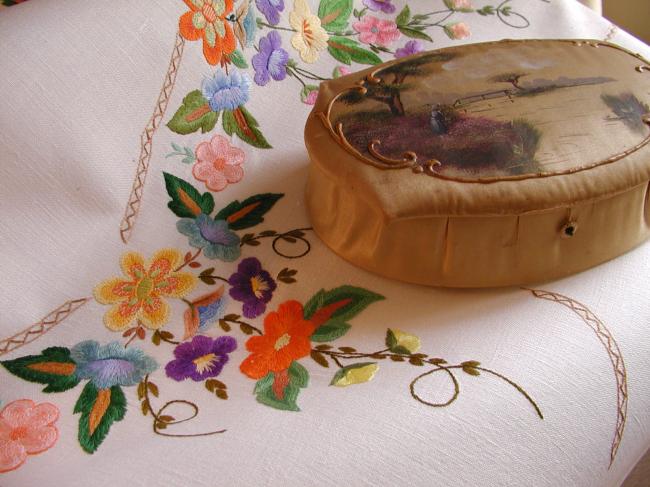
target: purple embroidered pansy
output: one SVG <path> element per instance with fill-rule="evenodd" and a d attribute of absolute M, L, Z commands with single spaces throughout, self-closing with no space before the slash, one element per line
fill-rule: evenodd
<path fill-rule="evenodd" d="M 252 63 L 255 73 L 254 80 L 258 85 L 263 86 L 267 84 L 271 77 L 277 81 L 283 80 L 286 76 L 286 68 L 289 56 L 287 51 L 281 47 L 281 38 L 277 31 L 272 31 L 264 37 L 260 38 L 259 47 L 259 52 L 253 56 Z"/>
<path fill-rule="evenodd" d="M 362 4 L 372 11 L 380 11 L 384 13 L 390 14 L 395 12 L 396 8 L 391 2 L 393 0 L 363 0 Z"/>
<path fill-rule="evenodd" d="M 97 389 L 108 389 L 114 386 L 132 386 L 139 383 L 145 375 L 149 374 L 157 369 L 158 365 L 155 360 L 145 354 L 142 350 L 135 348 L 126 348 L 117 341 L 101 346 L 97 341 L 89 340 L 77 344 L 70 351 L 70 358 L 76 363 L 75 375 L 80 379 L 90 380 Z"/>
<path fill-rule="evenodd" d="M 421 52 L 423 49 L 422 44 L 416 40 L 412 40 L 407 42 L 402 48 L 399 48 L 395 51 L 394 56 L 396 58 L 400 58 L 415 54 Z"/>
<path fill-rule="evenodd" d="M 240 254 L 240 241 L 239 236 L 230 230 L 228 223 L 224 220 L 214 220 L 207 215 L 203 214 L 199 214 L 196 218 L 183 218 L 177 222 L 177 229 L 180 233 L 189 237 L 189 244 L 194 247 L 202 249 L 205 257 L 211 259 L 215 259 L 230 262 L 236 260 Z"/>
<path fill-rule="evenodd" d="M 236 71 L 232 71 L 228 74 L 222 71 L 217 71 L 212 77 L 208 77 L 203 80 L 201 90 L 203 95 L 208 101 L 210 107 L 213 111 L 218 112 L 222 110 L 234 110 L 248 101 L 249 97 L 249 91 L 251 82 L 249 76 Z"/>
<path fill-rule="evenodd" d="M 272 25 L 277 25 L 280 19 L 280 14 L 284 9 L 284 0 L 256 0 L 256 5 L 260 12 L 262 12 L 266 18 L 268 23 Z"/>
<path fill-rule="evenodd" d="M 262 314 L 266 309 L 266 304 L 271 300 L 273 293 L 277 286 L 276 283 L 268 272 L 262 269 L 260 261 L 257 258 L 251 257 L 242 260 L 238 266 L 238 271 L 230 276 L 229 283 L 231 287 L 229 292 L 231 297 L 236 300 L 243 302 L 243 315 L 248 318 L 254 318 Z"/>
<path fill-rule="evenodd" d="M 228 354 L 234 351 L 237 346 L 236 340 L 229 336 L 222 336 L 215 339 L 201 335 L 197 335 L 191 341 L 179 344 L 174 351 L 175 359 L 169 362 L 165 368 L 167 376 L 176 381 L 182 381 L 189 378 L 198 382 L 209 378 L 218 376 L 229 359 Z"/>

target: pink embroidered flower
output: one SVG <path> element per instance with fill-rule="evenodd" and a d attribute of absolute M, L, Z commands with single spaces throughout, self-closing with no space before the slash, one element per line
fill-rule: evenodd
<path fill-rule="evenodd" d="M 315 105 L 318 95 L 318 90 L 314 90 L 309 92 L 309 93 L 305 98 L 304 103 L 310 105 Z"/>
<path fill-rule="evenodd" d="M 379 46 L 386 47 L 391 43 L 397 40 L 401 35 L 395 22 L 390 20 L 382 20 L 376 17 L 370 15 L 365 15 L 361 21 L 353 23 L 353 29 L 360 33 L 359 40 L 364 43 L 369 44 L 374 44 Z"/>
<path fill-rule="evenodd" d="M 25 461 L 28 455 L 33 455 L 41 453 L 52 447 L 58 439 L 58 431 L 54 424 L 60 415 L 57 407 L 49 403 L 37 404 L 27 399 L 22 399 L 10 403 L 0 411 L 0 473 L 13 470 L 21 466 Z"/>
<path fill-rule="evenodd" d="M 471 0 L 445 0 L 445 3 L 448 8 L 456 11 L 471 12 L 473 8 Z"/>
<path fill-rule="evenodd" d="M 244 172 L 241 166 L 245 159 L 245 153 L 240 149 L 230 145 L 229 140 L 220 135 L 216 135 L 208 142 L 203 142 L 198 145 L 195 152 L 197 160 L 192 171 L 194 176 L 197 180 L 205 182 L 208 189 L 215 191 L 221 191 L 230 183 L 235 183 L 241 180 Z"/>
<path fill-rule="evenodd" d="M 445 25 L 444 29 L 447 34 L 451 39 L 455 40 L 459 40 L 464 39 L 470 37 L 471 33 L 470 29 L 468 25 L 462 22 L 457 22 L 459 23 L 454 23 Z"/>

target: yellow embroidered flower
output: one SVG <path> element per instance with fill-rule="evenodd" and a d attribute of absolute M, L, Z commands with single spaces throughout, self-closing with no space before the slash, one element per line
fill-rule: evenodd
<path fill-rule="evenodd" d="M 393 353 L 408 354 L 413 354 L 419 350 L 421 345 L 420 338 L 414 335 L 406 333 L 398 329 L 388 329 L 386 337 L 386 345 Z"/>
<path fill-rule="evenodd" d="M 368 363 L 360 363 L 347 366 L 339 370 L 335 375 L 330 384 L 331 385 L 339 387 L 344 387 L 355 384 L 367 382 L 373 379 L 379 367 L 377 363 L 372 362 Z"/>
<path fill-rule="evenodd" d="M 296 31 L 291 40 L 291 44 L 299 53 L 302 60 L 308 63 L 313 63 L 319 58 L 319 52 L 327 48 L 328 35 L 322 27 L 320 18 L 316 15 L 312 14 L 305 0 L 294 0 L 294 8 L 289 17 L 289 22 L 292 28 Z"/>
<path fill-rule="evenodd" d="M 169 304 L 164 301 L 162 297 L 182 298 L 196 286 L 196 279 L 192 274 L 173 271 L 184 262 L 182 254 L 175 249 L 161 249 L 154 254 L 150 262 L 146 263 L 141 255 L 135 252 L 128 252 L 122 255 L 120 266 L 126 277 L 110 278 L 100 283 L 94 290 L 95 299 L 100 303 L 113 305 L 104 316 L 104 324 L 113 331 L 123 330 L 136 320 L 141 321 L 144 326 L 150 329 L 158 329 L 168 321 L 170 310 Z"/>

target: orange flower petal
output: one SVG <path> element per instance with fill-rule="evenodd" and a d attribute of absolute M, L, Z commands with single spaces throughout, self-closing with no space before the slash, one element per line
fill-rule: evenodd
<path fill-rule="evenodd" d="M 114 305 L 105 313 L 103 321 L 106 327 L 113 331 L 123 331 L 135 320 L 138 309 L 138 306 L 129 306 L 124 303 L 122 304 Z"/>
<path fill-rule="evenodd" d="M 203 53 L 207 62 L 211 65 L 215 65 L 219 63 L 221 59 L 222 53 L 222 41 L 220 36 L 216 35 L 215 45 L 214 47 L 210 47 L 206 39 L 204 33 L 203 44 Z"/>
<path fill-rule="evenodd" d="M 157 269 L 165 273 L 170 272 L 179 266 L 183 261 L 183 256 L 181 252 L 173 248 L 163 248 L 154 253 L 151 259 L 149 267 L 150 271 Z"/>
<path fill-rule="evenodd" d="M 118 286 L 128 284 L 128 281 L 118 278 L 111 278 L 103 281 L 96 286 L 93 291 L 93 294 L 97 302 L 101 304 L 114 304 L 124 300 L 126 298 L 121 294 L 115 291 L 119 290 Z"/>
<path fill-rule="evenodd" d="M 195 5 L 193 1 L 191 0 L 183 0 L 186 5 L 194 12 L 199 10 L 199 7 Z"/>
<path fill-rule="evenodd" d="M 232 29 L 229 22 L 225 22 L 225 35 L 221 42 L 222 46 L 222 51 L 227 54 L 231 53 L 235 50 L 236 46 L 236 38 Z"/>
<path fill-rule="evenodd" d="M 248 356 L 240 365 L 241 372 L 253 379 L 260 379 L 268 374 L 270 371 L 269 365 L 271 361 L 268 353 L 264 354 L 255 354 L 255 353 Z"/>
<path fill-rule="evenodd" d="M 120 262 L 120 266 L 124 274 L 133 278 L 135 278 L 134 270 L 138 270 L 144 273 L 144 259 L 140 253 L 134 252 L 125 252 L 121 257 Z"/>
<path fill-rule="evenodd" d="M 201 37 L 202 31 L 194 27 L 192 19 L 193 19 L 193 12 L 187 12 L 181 16 L 179 20 L 179 31 L 181 36 L 185 39 L 191 41 L 196 41 Z"/>
<path fill-rule="evenodd" d="M 169 304 L 158 298 L 154 298 L 152 304 L 148 305 L 143 305 L 139 313 L 139 317 L 145 327 L 149 329 L 156 330 L 162 327 L 169 320 L 170 310 Z"/>
<path fill-rule="evenodd" d="M 164 280 L 170 284 L 164 287 L 158 288 L 159 295 L 176 298 L 182 298 L 192 290 L 197 283 L 197 279 L 194 275 L 187 273 L 180 272 L 178 273 L 174 273 L 168 276 Z"/>

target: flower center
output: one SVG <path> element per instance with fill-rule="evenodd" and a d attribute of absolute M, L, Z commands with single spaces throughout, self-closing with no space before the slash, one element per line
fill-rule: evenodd
<path fill-rule="evenodd" d="M 213 23 L 217 18 L 217 15 L 212 5 L 211 4 L 206 2 L 203 6 L 202 8 L 202 12 L 204 16 L 209 23 Z"/>
<path fill-rule="evenodd" d="M 218 158 L 213 161 L 213 165 L 215 169 L 219 170 L 223 170 L 226 164 L 226 160 L 223 158 Z"/>
<path fill-rule="evenodd" d="M 209 354 L 203 355 L 193 360 L 193 362 L 195 365 L 198 373 L 202 373 L 213 368 L 214 362 L 218 361 L 218 357 L 213 353 Z"/>
<path fill-rule="evenodd" d="M 283 348 L 289 344 L 291 338 L 289 334 L 285 333 L 275 342 L 274 347 L 275 350 L 278 351 Z"/>
<path fill-rule="evenodd" d="M 251 287 L 253 293 L 259 300 L 262 296 L 262 293 L 269 289 L 268 283 L 259 276 L 255 276 L 250 279 Z"/>
<path fill-rule="evenodd" d="M 307 42 L 306 43 L 311 47 L 314 37 L 309 23 L 306 19 L 304 20 L 303 21 L 303 26 L 302 28 L 303 34 Z"/>
<path fill-rule="evenodd" d="M 14 441 L 19 440 L 27 436 L 28 430 L 29 429 L 25 426 L 21 426 L 16 428 L 11 431 L 10 435 L 10 439 Z"/>
<path fill-rule="evenodd" d="M 376 34 L 377 33 L 379 32 L 378 28 L 375 26 L 374 25 L 371 29 L 371 32 Z"/>
<path fill-rule="evenodd" d="M 136 296 L 139 301 L 143 301 L 148 298 L 154 286 L 153 280 L 148 276 L 144 276 L 140 282 L 137 285 L 135 292 Z"/>

